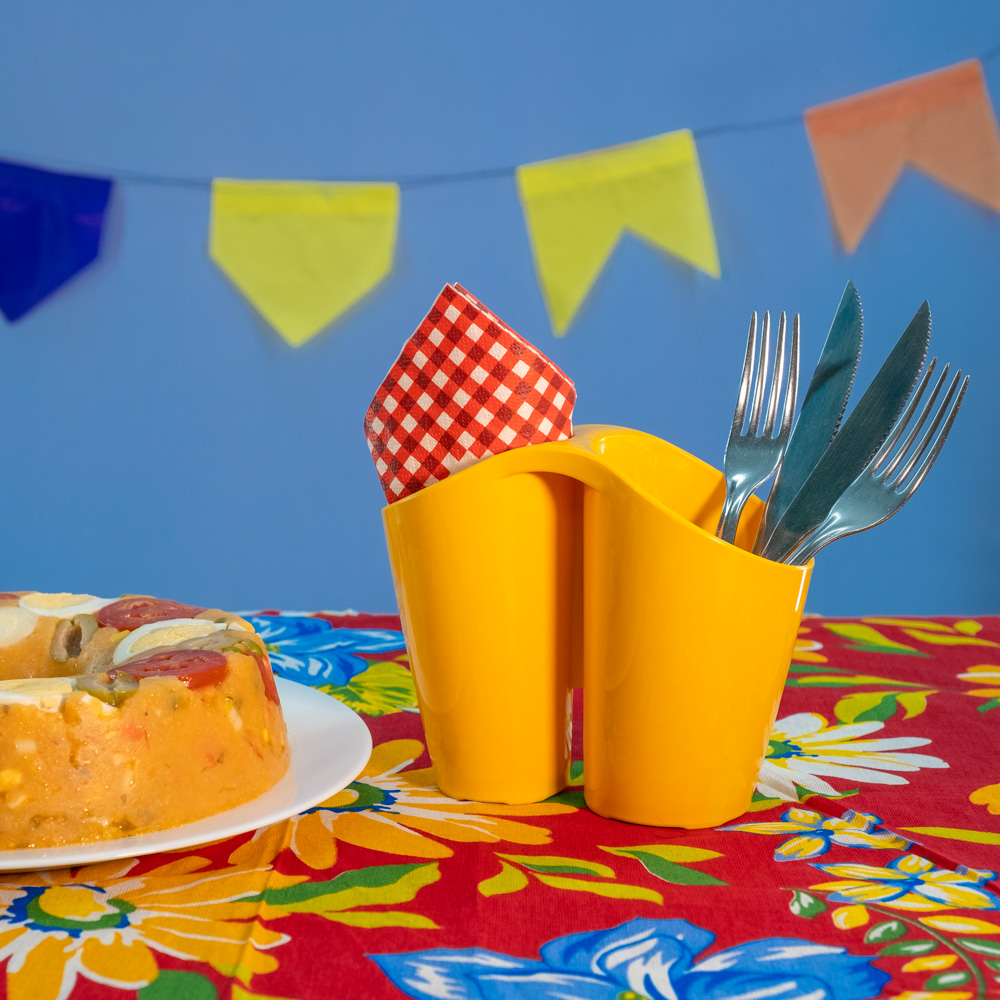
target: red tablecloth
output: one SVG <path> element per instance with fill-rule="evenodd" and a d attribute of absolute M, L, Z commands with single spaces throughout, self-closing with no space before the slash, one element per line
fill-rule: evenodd
<path fill-rule="evenodd" d="M 598 818 L 582 802 L 582 762 L 574 763 L 572 788 L 548 801 L 528 806 L 500 806 L 446 799 L 434 785 L 397 620 L 388 616 L 267 613 L 257 617 L 278 672 L 321 687 L 362 713 L 372 732 L 375 750 L 361 777 L 333 799 L 283 824 L 205 847 L 67 870 L 0 876 L 0 959 L 5 960 L 7 996 L 21 1000 L 100 997 L 147 1000 L 306 1000 L 347 997 L 494 998 L 754 998 L 1000 998 L 1000 619 L 806 619 L 751 811 L 724 828 L 688 831 L 635 826 Z"/>

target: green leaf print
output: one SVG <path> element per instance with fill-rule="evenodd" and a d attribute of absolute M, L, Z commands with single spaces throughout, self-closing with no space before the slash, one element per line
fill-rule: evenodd
<path fill-rule="evenodd" d="M 593 862 L 571 858 L 552 856 L 524 856 L 503 854 L 497 856 L 527 868 L 531 871 L 549 874 L 594 875 L 607 878 L 615 877 L 615 871 L 608 866 Z"/>
<path fill-rule="evenodd" d="M 928 978 L 924 984 L 924 989 L 928 991 L 942 990 L 964 985 L 971 980 L 972 974 L 966 970 L 955 970 L 942 972 Z"/>
<path fill-rule="evenodd" d="M 802 890 L 792 890 L 792 898 L 789 903 L 789 910 L 797 916 L 811 919 L 827 910 L 827 905 L 824 901 Z"/>
<path fill-rule="evenodd" d="M 553 803 L 571 806 L 575 808 L 582 809 L 586 807 L 585 795 L 582 788 L 577 788 L 569 787 L 543 800 L 544 802 Z"/>
<path fill-rule="evenodd" d="M 904 644 L 891 640 L 870 626 L 858 623 L 828 623 L 824 626 L 836 635 L 851 640 L 844 648 L 850 650 L 878 653 L 887 653 L 920 656 L 925 656 L 929 655 Z"/>
<path fill-rule="evenodd" d="M 624 847 L 607 847 L 598 845 L 600 849 L 619 856 L 637 859 L 649 873 L 662 880 L 672 884 L 717 886 L 729 884 L 694 867 L 686 867 L 692 862 L 710 859 L 723 856 L 717 852 L 683 845 L 655 844 Z"/>
<path fill-rule="evenodd" d="M 929 644 L 994 646 L 999 645 L 992 641 L 974 638 L 982 628 L 981 623 L 973 620 L 956 621 L 952 627 L 939 622 L 891 618 L 870 617 L 864 620 L 871 623 L 900 627 L 906 635 Z"/>
<path fill-rule="evenodd" d="M 585 797 L 583 787 L 583 760 L 573 760 L 570 764 L 568 786 L 560 792 L 544 800 L 546 802 L 567 805 L 580 809 L 586 808 Z"/>
<path fill-rule="evenodd" d="M 664 881 L 674 884 L 724 886 L 729 884 L 695 868 L 686 867 L 663 859 L 656 855 L 638 851 L 634 851 L 633 855 L 650 873 Z"/>
<path fill-rule="evenodd" d="M 148 985 L 139 989 L 137 994 L 138 1000 L 217 1000 L 218 992 L 214 984 L 204 976 L 198 973 L 178 970 L 161 970 L 156 978 Z"/>
<path fill-rule="evenodd" d="M 616 881 L 597 881 L 597 879 L 616 880 L 617 876 L 614 870 L 605 865 L 587 860 L 554 856 L 497 854 L 498 857 L 526 869 L 541 883 L 552 888 L 586 892 L 601 896 L 620 899 L 639 899 L 662 904 L 663 898 L 661 894 L 645 887 Z M 515 876 L 504 871 L 503 876 L 512 886 Z M 517 884 L 516 888 L 504 889 L 500 891 L 515 891 L 523 886 Z M 497 876 L 490 887 L 495 890 Z"/>
<path fill-rule="evenodd" d="M 329 881 L 313 882 L 265 890 L 261 897 L 267 907 L 285 913 L 292 912 L 317 914 L 331 920 L 361 926 L 402 926 L 435 927 L 432 922 L 417 914 L 398 914 L 392 911 L 359 911 L 356 907 L 395 904 L 412 901 L 421 888 L 440 879 L 438 862 L 428 864 L 406 864 L 374 866 L 344 872 Z"/>
<path fill-rule="evenodd" d="M 993 709 L 1000 707 L 1000 697 L 995 697 L 977 706 L 977 710 L 981 713 L 985 713 Z"/>
<path fill-rule="evenodd" d="M 955 943 L 964 948 L 970 951 L 989 956 L 1000 958 L 1000 941 L 981 938 L 969 937 L 955 937 Z"/>
<path fill-rule="evenodd" d="M 866 932 L 864 939 L 865 943 L 874 944 L 895 940 L 906 935 L 907 931 L 905 924 L 898 920 L 887 920 L 874 925 Z"/>
<path fill-rule="evenodd" d="M 849 674 L 849 671 L 843 668 L 834 667 L 828 664 L 812 664 L 798 663 L 792 662 L 789 667 L 789 673 L 794 674 L 804 673 L 805 674 L 825 674 L 829 673 L 845 675 Z"/>
<path fill-rule="evenodd" d="M 896 687 L 907 687 L 919 688 L 925 686 L 915 682 L 907 682 L 894 678 L 889 678 L 872 675 L 854 674 L 845 673 L 832 675 L 826 669 L 822 673 L 812 674 L 798 678 L 788 677 L 785 687 L 848 687 L 866 685 L 886 685 Z"/>
<path fill-rule="evenodd" d="M 841 698 L 835 706 L 835 715 L 842 722 L 847 723 L 877 721 L 885 721 L 895 715 L 901 707 L 904 711 L 904 718 L 909 718 L 923 713 L 927 706 L 927 697 L 937 692 L 929 690 L 917 692 L 889 691 L 885 692 L 856 692 Z"/>
<path fill-rule="evenodd" d="M 939 948 L 939 942 L 927 939 L 918 939 L 920 940 L 903 941 L 888 945 L 879 951 L 879 956 L 917 956 L 929 954 Z"/>

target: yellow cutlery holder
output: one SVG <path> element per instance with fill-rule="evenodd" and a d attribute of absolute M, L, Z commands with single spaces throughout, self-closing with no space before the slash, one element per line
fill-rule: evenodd
<path fill-rule="evenodd" d="M 749 553 L 762 512 L 762 503 L 751 497 L 733 546 L 713 536 L 726 490 L 722 473 L 659 438 L 626 428 L 581 426 L 571 440 L 516 449 L 490 458 L 383 509 L 390 561 L 430 755 L 441 790 L 454 798 L 517 803 L 541 800 L 565 788 L 570 762 L 572 688 L 582 683 L 584 695 L 584 788 L 587 805 L 598 814 L 635 823 L 692 828 L 718 825 L 744 812 L 750 802 L 789 666 L 812 568 L 777 564 Z"/>

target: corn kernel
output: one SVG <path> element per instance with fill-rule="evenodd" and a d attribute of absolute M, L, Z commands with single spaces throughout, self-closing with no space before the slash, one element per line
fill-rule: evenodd
<path fill-rule="evenodd" d="M 0 791 L 6 791 L 15 787 L 21 783 L 23 777 L 21 771 L 14 769 L 4 769 L 0 771 Z"/>

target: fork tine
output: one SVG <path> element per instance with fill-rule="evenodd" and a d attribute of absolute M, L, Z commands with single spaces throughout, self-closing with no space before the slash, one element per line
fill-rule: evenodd
<path fill-rule="evenodd" d="M 948 373 L 950 365 L 946 365 L 929 398 L 919 414 L 916 422 L 910 430 L 903 445 L 898 448 L 891 461 L 884 468 L 880 468 L 889 452 L 893 449 L 906 430 L 917 409 L 937 362 L 935 357 L 928 365 L 903 414 L 897 419 L 885 441 L 872 461 L 871 468 L 879 468 L 878 477 L 883 482 L 888 480 L 910 449 L 934 404 Z"/>
<path fill-rule="evenodd" d="M 920 408 L 920 400 L 929 385 L 935 358 L 927 368 L 915 393 L 878 452 L 880 462 L 895 449 L 888 471 L 877 472 L 875 460 L 847 487 L 822 523 L 805 535 L 781 561 L 795 565 L 803 565 L 824 547 L 839 538 L 868 529 L 884 522 L 911 498 L 935 462 L 953 425 L 970 380 L 959 370 L 948 387 L 943 400 L 935 405 L 947 379 L 949 366 L 945 368 L 925 403 Z M 901 446 L 899 441 L 915 414 L 919 417 Z M 922 426 L 929 418 L 930 426 L 921 434 Z M 904 468 L 896 467 L 905 460 Z"/>
<path fill-rule="evenodd" d="M 758 361 L 757 377 L 754 392 L 754 396 L 747 430 L 749 434 L 756 436 L 758 431 L 761 412 L 763 407 L 764 387 L 769 359 L 770 325 L 769 311 L 765 311 L 762 327 L 760 355 Z"/>
<path fill-rule="evenodd" d="M 789 373 L 781 425 L 779 429 L 779 437 L 787 438 L 790 432 L 797 400 L 800 322 L 798 312 L 793 317 L 793 332 L 789 363 Z"/>
<path fill-rule="evenodd" d="M 938 442 L 935 437 L 938 429 L 948 415 L 953 421 L 956 410 L 948 411 L 958 390 L 962 374 L 959 370 L 952 382 L 930 425 L 917 445 L 907 463 L 895 478 L 894 488 L 898 490 L 902 488 L 911 491 L 917 486 L 907 481 L 920 462 L 924 453 L 933 442 L 938 452 L 943 441 Z M 936 459 L 936 452 L 933 447 L 927 456 L 933 453 Z M 927 465 L 923 471 L 924 476 L 931 465 Z M 945 372 L 938 384 L 944 381 Z"/>
<path fill-rule="evenodd" d="M 962 402 L 970 379 L 967 375 L 962 383 L 958 394 L 930 451 L 924 458 L 915 471 L 913 478 L 906 488 L 906 494 L 907 500 L 919 486 L 936 460 L 950 431 Z M 960 369 L 956 376 L 956 384 L 962 374 Z"/>
<path fill-rule="evenodd" d="M 745 359 L 733 422 L 733 435 L 741 432 L 745 416 L 753 369 L 753 364 L 756 351 L 757 329 L 757 312 L 753 311 L 750 323 Z"/>
<path fill-rule="evenodd" d="M 777 417 L 779 399 L 783 385 L 785 362 L 784 347 L 785 343 L 786 315 L 782 310 L 779 320 L 779 325 L 768 407 L 763 430 L 763 437 L 772 437 Z"/>

